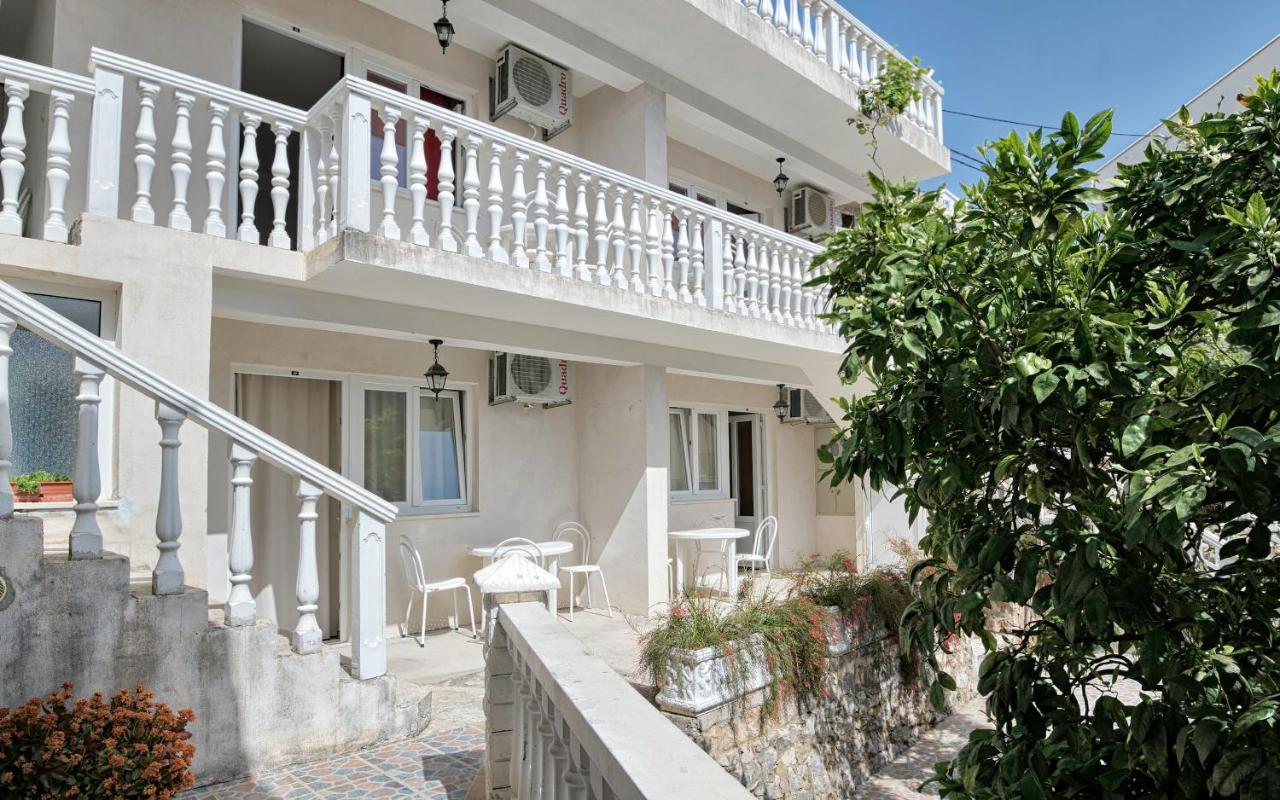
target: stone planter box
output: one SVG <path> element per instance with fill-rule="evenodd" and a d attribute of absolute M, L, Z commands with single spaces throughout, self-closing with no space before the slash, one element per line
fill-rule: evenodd
<path fill-rule="evenodd" d="M 766 665 L 761 638 L 756 636 L 733 654 L 733 662 L 718 648 L 708 647 L 692 651 L 677 651 L 673 653 L 656 700 L 660 708 L 671 713 L 692 716 L 732 701 L 769 684 L 774 678 Z"/>
<path fill-rule="evenodd" d="M 828 650 L 831 655 L 843 655 L 854 649 L 887 636 L 888 632 L 868 604 L 867 608 L 855 618 L 845 615 L 838 606 L 823 607 L 823 627 L 828 643 Z"/>

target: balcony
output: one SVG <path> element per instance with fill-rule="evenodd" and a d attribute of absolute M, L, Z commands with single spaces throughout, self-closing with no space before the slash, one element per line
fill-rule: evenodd
<path fill-rule="evenodd" d="M 783 154 L 798 174 L 821 176 L 823 188 L 847 197 L 865 197 L 865 173 L 873 168 L 867 150 L 845 120 L 859 113 L 858 90 L 875 77 L 890 57 L 904 57 L 836 0 L 647 0 L 643 3 L 590 0 L 475 0 L 449 9 L 458 20 L 458 42 L 486 54 L 504 40 L 515 40 L 571 68 L 574 72 L 626 92 L 643 82 L 665 92 L 670 135 L 745 168 Z M 943 139 L 942 87 L 931 75 L 920 82 L 921 97 L 882 139 L 879 161 L 890 175 L 923 179 L 949 172 L 950 158 Z M 394 0 L 362 0 L 368 4 L 429 31 L 436 8 Z"/>
<path fill-rule="evenodd" d="M 349 298 L 468 312 L 519 323 L 579 329 L 582 333 L 790 364 L 798 351 L 831 356 L 842 348 L 821 317 L 825 299 L 805 284 L 819 246 L 482 122 L 347 75 L 311 109 L 291 108 L 115 53 L 93 50 L 90 79 L 0 58 L 10 112 L 3 132 L 1 232 L 24 234 L 17 198 L 43 178 L 44 208 L 32 213 L 43 239 L 67 241 L 71 174 L 86 174 L 84 209 L 91 214 L 209 235 L 305 256 L 289 270 L 266 275 L 258 258 L 227 266 L 237 280 L 272 281 Z M 28 162 L 23 110 L 31 91 L 49 94 L 51 109 L 46 164 Z M 88 159 L 70 147 L 88 136 Z M 260 195 L 269 196 L 270 217 L 262 217 Z M 92 100 L 84 111 L 73 102 L 78 97 Z"/>

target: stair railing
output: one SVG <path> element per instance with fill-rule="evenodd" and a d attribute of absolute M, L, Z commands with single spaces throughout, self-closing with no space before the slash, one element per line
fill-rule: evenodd
<path fill-rule="evenodd" d="M 260 459 L 296 478 L 299 504 L 297 586 L 298 620 L 289 638 L 295 653 L 318 652 L 322 636 L 316 618 L 319 583 L 315 538 L 318 500 L 326 494 L 353 511 L 351 583 L 352 673 L 364 680 L 386 672 L 385 611 L 385 528 L 399 513 L 392 504 L 222 408 L 183 389 L 7 283 L 0 281 L 0 518 L 13 516 L 14 499 L 10 484 L 13 441 L 9 404 L 10 336 L 19 325 L 73 355 L 78 423 L 73 482 L 75 520 L 70 533 L 69 556 L 73 559 L 94 559 L 102 557 L 102 535 L 97 517 L 101 488 L 98 441 L 100 388 L 105 374 L 156 401 L 156 418 L 160 428 L 161 476 L 156 526 L 159 554 L 152 576 L 152 592 L 157 595 L 182 594 L 186 580 L 178 554 L 182 528 L 179 481 L 180 428 L 188 419 L 231 440 L 230 456 L 232 508 L 229 541 L 230 594 L 226 603 L 225 622 L 228 626 L 252 626 L 257 620 L 256 604 L 250 588 L 254 558 L 251 519 L 252 467 Z"/>

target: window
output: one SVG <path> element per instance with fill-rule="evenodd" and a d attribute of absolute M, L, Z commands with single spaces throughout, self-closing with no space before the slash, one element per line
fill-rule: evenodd
<path fill-rule="evenodd" d="M 9 370 L 10 414 L 13 437 L 11 475 L 42 471 L 71 475 L 75 469 L 78 415 L 75 399 L 78 392 L 73 355 L 19 325 L 11 337 L 12 353 Z M 101 336 L 114 330 L 115 301 L 111 296 L 69 297 L 45 292 L 68 288 L 23 281 L 17 285 L 35 300 L 93 334 Z M 113 495 L 114 380 L 108 376 L 100 384 L 98 454 L 104 498 Z"/>
<path fill-rule="evenodd" d="M 670 491 L 674 499 L 711 499 L 727 497 L 725 472 L 727 461 L 727 412 L 695 407 L 670 407 L 669 412 L 669 434 L 670 456 L 669 477 Z"/>
<path fill-rule="evenodd" d="M 467 510 L 469 506 L 465 449 L 464 392 L 446 389 L 437 397 L 427 390 L 416 387 L 359 384 L 358 394 L 363 410 L 362 462 L 364 486 L 381 497 L 406 509 L 449 511 Z"/>
<path fill-rule="evenodd" d="M 462 101 L 433 90 L 416 82 L 399 80 L 381 75 L 371 70 L 366 73 L 369 81 L 401 93 L 415 96 L 431 104 L 461 113 L 464 105 Z M 438 198 L 438 175 L 441 155 L 440 141 L 433 127 L 427 131 L 424 142 L 427 165 L 427 198 L 433 200 Z M 396 142 L 398 154 L 398 186 L 408 188 L 408 141 L 410 120 L 401 117 L 396 126 Z M 381 178 L 381 155 L 383 144 L 383 123 L 375 103 L 371 134 L 371 153 L 370 170 L 371 180 L 378 182 Z M 461 175 L 456 167 L 458 147 L 454 144 L 455 174 Z"/>

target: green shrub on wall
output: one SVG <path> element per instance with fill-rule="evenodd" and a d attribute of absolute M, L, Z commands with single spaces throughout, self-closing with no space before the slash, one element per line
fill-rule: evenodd
<path fill-rule="evenodd" d="M 1274 550 L 1280 520 L 1280 75 L 1271 75 L 1232 113 L 1170 122 L 1179 145 L 1152 144 L 1143 163 L 1121 168 L 1119 186 L 1099 192 L 1093 170 L 1111 131 L 1109 113 L 1083 123 L 1067 114 L 1058 132 L 1011 135 L 986 147 L 985 179 L 968 188 L 953 217 L 937 207 L 938 194 L 870 176 L 876 195 L 854 229 L 834 234 L 821 258 L 835 307 L 830 317 L 849 343 L 843 378 L 870 380 L 872 392 L 844 402 L 844 427 L 830 456 L 834 483 L 865 475 L 872 487 L 899 486 L 912 514 L 928 512 L 925 559 L 912 574 L 919 586 L 903 621 L 911 645 L 932 662 L 936 642 L 959 632 L 982 636 L 988 652 L 979 684 L 994 722 L 936 774 L 943 796 L 983 798 L 1111 797 L 1280 797 L 1280 561 Z M 998 639 L 985 630 L 986 613 L 1002 602 L 1028 606 L 1035 616 Z M 1135 689 L 1127 702 L 1101 691 L 1118 680 Z"/>

